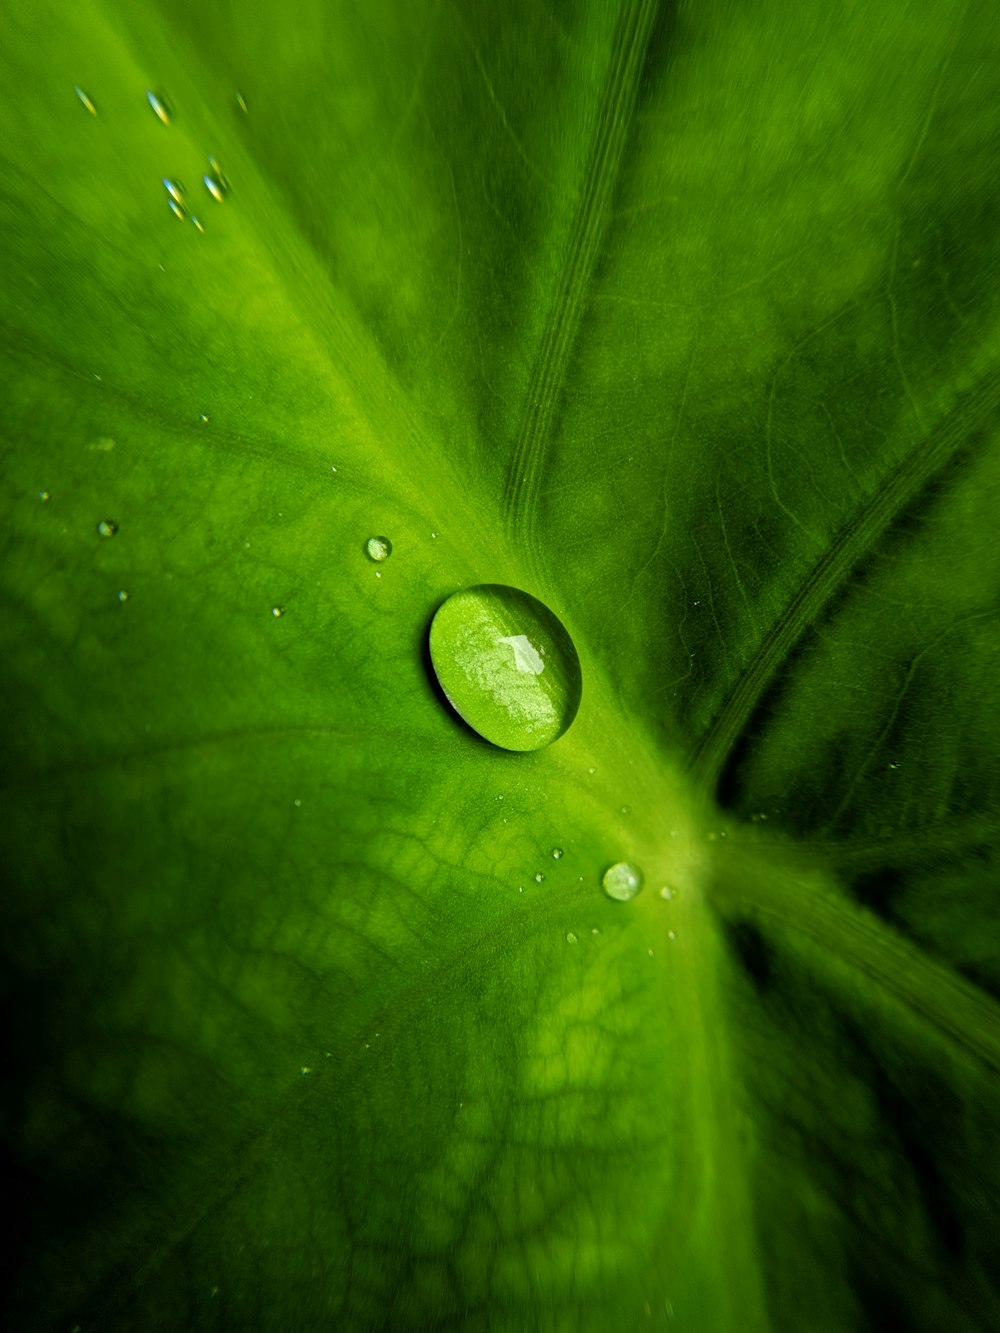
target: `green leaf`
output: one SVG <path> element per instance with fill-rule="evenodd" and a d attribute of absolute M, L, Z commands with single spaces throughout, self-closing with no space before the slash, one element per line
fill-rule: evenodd
<path fill-rule="evenodd" d="M 1000 855 L 1000 208 L 1000 28 L 983 2 L 867 5 L 421 0 L 241 7 L 166 0 L 157 8 L 42 0 L 7 17 L 2 48 L 2 522 L 4 1163 L 10 1248 L 2 1324 L 13 1330 L 628 1330 L 992 1330 L 1000 1326 L 1000 931 L 996 901 Z M 520 588 L 552 610 L 573 640 L 584 678 L 577 719 L 553 745 L 523 754 L 492 747 L 448 708 L 429 661 L 428 625 L 448 596 L 481 583 Z M 640 868 L 645 886 L 630 902 L 602 892 L 603 873 L 621 861 Z M 369 558 L 371 536 L 392 541 L 388 559 Z"/>

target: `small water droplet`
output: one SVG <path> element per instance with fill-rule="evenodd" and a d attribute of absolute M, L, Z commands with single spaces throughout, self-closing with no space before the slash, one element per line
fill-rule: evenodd
<path fill-rule="evenodd" d="M 191 220 L 194 226 L 199 233 L 205 235 L 205 227 L 202 221 L 196 216 L 192 215 Z"/>
<path fill-rule="evenodd" d="M 601 930 L 597 927 L 592 927 L 591 932 L 592 936 L 599 936 L 602 934 Z"/>
<path fill-rule="evenodd" d="M 208 174 L 204 174 L 202 179 L 208 192 L 216 202 L 221 203 L 225 196 L 221 183 L 214 177 Z"/>
<path fill-rule="evenodd" d="M 283 607 L 276 605 L 271 608 L 271 613 L 273 617 L 278 618 L 282 617 L 285 613 Z"/>
<path fill-rule="evenodd" d="M 376 571 L 374 575 L 375 579 L 381 579 L 382 575 L 380 571 Z"/>
<path fill-rule="evenodd" d="M 207 414 L 201 413 L 199 416 L 199 420 L 200 424 L 207 424 L 210 419 Z"/>
<path fill-rule="evenodd" d="M 300 1073 L 304 1076 L 310 1074 L 312 1071 L 312 1067 L 308 1066 L 302 1066 L 300 1069 Z"/>
<path fill-rule="evenodd" d="M 391 555 L 393 547 L 391 542 L 387 537 L 380 535 L 372 535 L 366 542 L 365 549 L 369 558 L 377 563 L 385 560 Z"/>
<path fill-rule="evenodd" d="M 566 936 L 566 942 L 570 944 L 576 944 L 578 941 L 578 937 L 575 932 L 569 931 Z"/>
<path fill-rule="evenodd" d="M 588 774 L 593 775 L 597 772 L 596 767 L 592 766 L 588 768 Z"/>
<path fill-rule="evenodd" d="M 652 948 L 648 948 L 647 951 L 648 956 L 651 958 L 654 956 L 654 951 Z"/>
<path fill-rule="evenodd" d="M 552 855 L 553 859 L 560 859 L 563 855 L 563 849 L 557 847 L 552 850 Z"/>
<path fill-rule="evenodd" d="M 668 939 L 672 941 L 676 940 L 676 933 L 674 930 L 670 930 L 667 935 Z"/>
<path fill-rule="evenodd" d="M 536 883 L 543 883 L 545 876 L 540 870 L 534 874 L 534 879 Z"/>
<path fill-rule="evenodd" d="M 129 598 L 129 593 L 125 589 L 118 591 L 117 597 L 118 601 L 122 603 L 126 602 Z"/>
<path fill-rule="evenodd" d="M 300 808 L 302 804 L 301 798 L 294 798 L 293 803 L 294 807 Z"/>
<path fill-rule="evenodd" d="M 166 97 L 151 90 L 147 90 L 146 95 L 147 101 L 157 118 L 165 125 L 169 125 L 174 114 L 173 109 Z"/>
<path fill-rule="evenodd" d="M 607 896 L 618 901 L 630 901 L 639 893 L 643 884 L 643 876 L 641 870 L 631 863 L 620 862 L 613 865 L 606 870 L 602 879 L 602 886 Z"/>
<path fill-rule="evenodd" d="M 524 886 L 518 886 L 518 893 L 522 895 L 525 891 Z"/>
<path fill-rule="evenodd" d="M 707 836 L 707 841 L 711 842 L 715 842 L 718 836 L 715 831 L 709 831 L 706 836 Z"/>
<path fill-rule="evenodd" d="M 186 191 L 183 183 L 175 179 L 169 178 L 161 178 L 168 195 L 172 199 L 179 204 L 183 204 Z"/>
<path fill-rule="evenodd" d="M 521 752 L 541 749 L 559 738 L 575 719 L 582 691 L 582 673 L 574 645 L 564 626 L 542 602 L 515 588 L 494 584 L 472 587 L 451 595 L 438 609 L 430 628 L 430 655 L 435 674 L 449 703 L 466 723 L 488 741 L 502 749 Z"/>
<path fill-rule="evenodd" d="M 891 770 L 898 770 L 900 767 L 900 762 L 896 760 L 893 760 L 888 763 L 888 768 Z"/>
<path fill-rule="evenodd" d="M 235 94 L 235 98 L 238 109 L 244 114 L 248 114 L 248 105 L 242 92 L 238 91 Z"/>
<path fill-rule="evenodd" d="M 74 90 L 79 100 L 89 113 L 93 116 L 97 116 L 98 113 L 95 104 L 86 92 L 78 86 L 74 86 Z"/>
<path fill-rule="evenodd" d="M 665 885 L 660 888 L 659 895 L 663 900 L 670 900 L 674 897 L 674 892 L 671 887 Z"/>
<path fill-rule="evenodd" d="M 42 490 L 38 492 L 38 499 L 43 502 L 48 501 L 51 497 L 51 493 L 47 490 Z"/>
<path fill-rule="evenodd" d="M 107 519 L 103 519 L 97 523 L 97 532 L 101 537 L 108 538 L 115 536 L 119 530 L 119 525 L 115 521 Z"/>
<path fill-rule="evenodd" d="M 438 533 L 435 531 L 431 531 L 430 535 L 432 539 L 436 539 L 438 537 Z"/>
<path fill-rule="evenodd" d="M 627 815 L 631 813 L 631 807 L 628 805 L 623 805 L 621 808 L 621 812 L 623 815 Z"/>
<path fill-rule="evenodd" d="M 172 198 L 168 198 L 168 205 L 171 211 L 177 219 L 183 221 L 187 216 L 187 211 L 183 204 Z"/>

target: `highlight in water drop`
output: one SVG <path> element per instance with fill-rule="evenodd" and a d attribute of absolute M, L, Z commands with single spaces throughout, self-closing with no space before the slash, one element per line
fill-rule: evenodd
<path fill-rule="evenodd" d="M 191 220 L 197 231 L 204 236 L 205 233 L 205 227 L 202 221 L 196 216 L 192 215 Z"/>
<path fill-rule="evenodd" d="M 170 196 L 167 202 L 171 211 L 177 219 L 183 221 L 187 216 L 187 211 L 183 204 Z"/>
<path fill-rule="evenodd" d="M 165 125 L 169 125 L 173 115 L 173 108 L 166 97 L 162 94 L 148 89 L 146 93 L 147 102 L 160 122 Z"/>
<path fill-rule="evenodd" d="M 248 106 L 245 98 L 242 92 L 238 91 L 235 94 L 235 98 L 238 109 L 244 114 L 248 114 Z"/>
<path fill-rule="evenodd" d="M 574 721 L 582 693 L 582 674 L 575 648 L 564 626 L 547 606 L 521 590 L 489 583 L 456 592 L 439 607 L 430 627 L 430 654 L 434 672 L 449 703 L 470 727 L 497 747 L 514 751 L 536 751 L 558 739 Z"/>
<path fill-rule="evenodd" d="M 47 490 L 42 490 L 38 492 L 38 499 L 43 502 L 48 501 L 51 497 L 51 493 Z"/>
<path fill-rule="evenodd" d="M 534 874 L 534 879 L 536 883 L 543 883 L 545 876 L 540 870 Z"/>
<path fill-rule="evenodd" d="M 118 601 L 122 603 L 126 602 L 129 598 L 129 593 L 125 589 L 118 591 L 117 597 Z"/>
<path fill-rule="evenodd" d="M 115 521 L 107 519 L 103 519 L 97 523 L 97 531 L 100 536 L 104 538 L 109 538 L 115 536 L 119 530 L 119 525 Z"/>
<path fill-rule="evenodd" d="M 642 888 L 643 878 L 641 870 L 632 863 L 620 862 L 609 867 L 605 872 L 602 879 L 602 886 L 607 896 L 617 901 L 629 901 L 635 898 Z"/>
<path fill-rule="evenodd" d="M 178 203 L 183 204 L 186 191 L 183 183 L 175 179 L 169 178 L 161 178 L 164 186 L 167 192 L 168 196 Z"/>
<path fill-rule="evenodd" d="M 278 618 L 284 616 L 285 612 L 283 607 L 276 605 L 271 608 L 271 613 L 273 617 Z"/>
<path fill-rule="evenodd" d="M 372 535 L 365 544 L 366 553 L 370 559 L 378 563 L 387 559 L 391 554 L 393 549 L 391 541 L 387 537 L 380 535 Z"/>
<path fill-rule="evenodd" d="M 563 855 L 563 851 L 561 848 L 557 847 L 552 850 L 552 855 L 553 859 L 560 859 Z"/>
<path fill-rule="evenodd" d="M 88 112 L 93 116 L 97 116 L 98 113 L 95 104 L 86 92 L 78 86 L 74 86 L 74 90 L 79 100 Z"/>

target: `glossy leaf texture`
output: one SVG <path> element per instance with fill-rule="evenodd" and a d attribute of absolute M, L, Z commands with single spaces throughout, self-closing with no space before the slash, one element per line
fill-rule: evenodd
<path fill-rule="evenodd" d="M 133 6 L 44 0 L 6 12 L 2 50 L 2 737 L 3 1152 L 9 1229 L 3 1324 L 13 1330 L 594 1330 L 982 1330 L 1000 1327 L 1000 926 L 1000 533 L 1000 30 L 987 3 L 786 4 L 432 0 Z M 581 661 L 583 701 L 566 735 L 534 753 L 499 751 L 455 717 L 431 671 L 427 629 L 446 597 L 482 583 L 525 590 L 562 621 Z M 641 870 L 643 890 L 624 903 L 602 891 L 602 875 L 620 861 Z M 391 542 L 391 558 L 368 558 L 373 534 Z"/>

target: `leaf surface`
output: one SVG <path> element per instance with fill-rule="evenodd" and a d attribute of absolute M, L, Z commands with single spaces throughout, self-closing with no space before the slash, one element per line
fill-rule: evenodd
<path fill-rule="evenodd" d="M 15 1227 L 4 1323 L 20 1330 L 530 1329 L 975 1330 L 999 1326 L 1000 996 L 997 872 L 1000 826 L 998 46 L 994 11 L 983 3 L 845 5 L 407 2 L 121 6 L 43 1 L 8 18 L 3 49 L 2 561 L 5 1171 Z M 583 665 L 583 702 L 567 734 L 533 754 L 497 750 L 462 724 L 437 686 L 426 644 L 432 614 L 452 592 L 486 582 L 524 589 L 560 617 Z M 603 870 L 623 859 L 642 868 L 645 888 L 628 904 L 601 893 Z M 218 203 L 204 186 L 214 156 L 232 187 Z M 184 182 L 185 219 L 172 216 L 164 180 Z M 376 565 L 365 542 L 385 533 L 394 549 Z"/>

